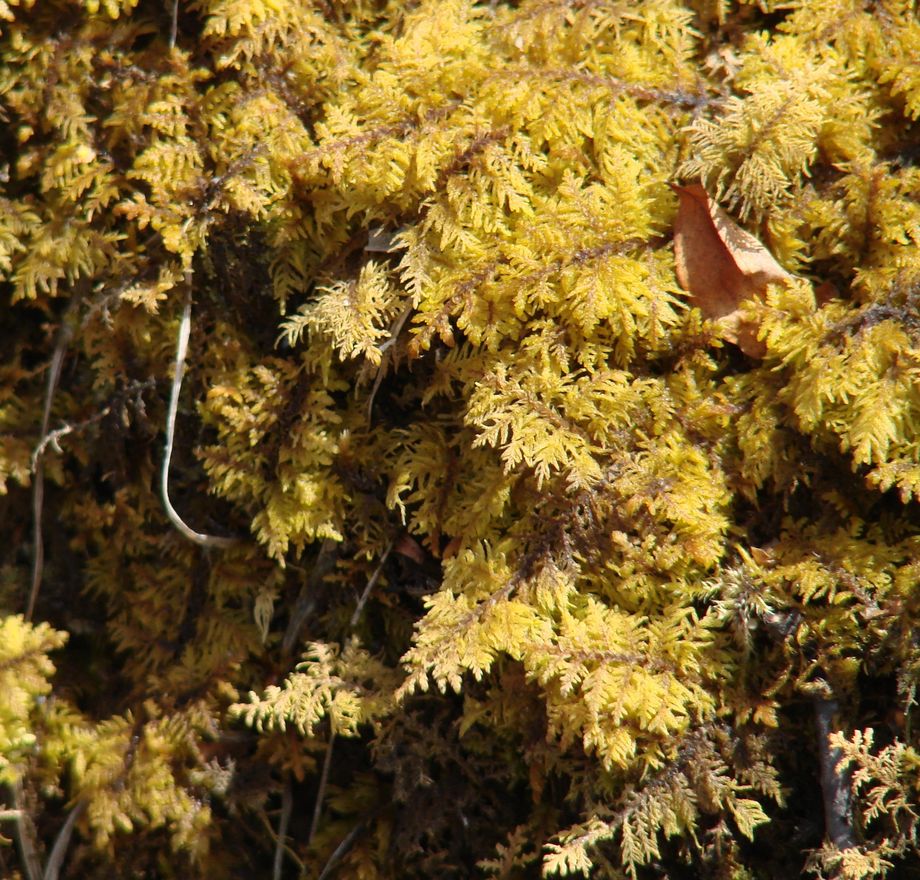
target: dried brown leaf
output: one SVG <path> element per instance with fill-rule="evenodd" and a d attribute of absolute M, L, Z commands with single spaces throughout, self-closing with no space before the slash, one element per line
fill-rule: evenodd
<path fill-rule="evenodd" d="M 677 280 L 691 295 L 691 300 L 707 317 L 717 321 L 723 338 L 735 343 L 749 356 L 762 357 L 766 348 L 757 338 L 757 326 L 741 318 L 740 307 L 745 301 L 762 297 L 770 283 L 785 283 L 791 278 L 762 243 L 735 223 L 709 196 L 699 183 L 686 186 L 671 185 L 680 200 L 674 235 Z"/>
<path fill-rule="evenodd" d="M 419 543 L 407 533 L 403 533 L 393 546 L 393 552 L 404 556 L 412 560 L 420 565 L 425 563 L 426 556 L 425 552 Z"/>

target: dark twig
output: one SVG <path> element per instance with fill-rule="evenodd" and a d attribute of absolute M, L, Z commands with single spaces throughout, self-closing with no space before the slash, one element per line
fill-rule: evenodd
<path fill-rule="evenodd" d="M 42 531 L 42 523 L 44 492 L 44 470 L 42 454 L 33 454 L 33 490 L 32 494 L 33 516 L 33 556 L 32 579 L 26 613 L 26 620 L 31 620 L 33 615 L 42 580 L 44 564 L 44 549 Z M 72 334 L 72 330 L 66 314 L 60 328 L 48 375 L 43 411 L 40 436 L 43 442 L 48 435 L 53 400 L 59 381 L 64 360 Z M 43 452 L 43 447 L 41 441 L 38 448 Z M 74 307 L 75 299 L 68 312 Z"/>
<path fill-rule="evenodd" d="M 392 538 L 388 544 L 381 557 L 377 567 L 371 576 L 360 598 L 353 614 L 350 620 L 350 626 L 353 627 L 357 625 L 364 607 L 382 572 L 384 565 L 394 546 L 394 541 Z"/>
<path fill-rule="evenodd" d="M 290 778 L 286 777 L 282 793 L 282 803 L 273 867 L 273 880 L 281 880 L 284 851 L 291 817 L 293 800 Z"/>
<path fill-rule="evenodd" d="M 319 825 L 325 793 L 327 787 L 335 739 L 335 733 L 330 731 L 330 737 L 325 756 L 321 773 L 308 839 L 308 846 L 314 839 Z"/>
<path fill-rule="evenodd" d="M 839 703 L 831 696 L 816 696 L 813 701 L 817 734 L 821 785 L 824 809 L 826 834 L 833 845 L 841 850 L 856 846 L 856 840 L 851 821 L 851 774 L 845 769 L 837 769 L 842 756 L 840 749 L 830 747 L 829 736 L 835 729 L 835 718 L 839 712 Z"/>
<path fill-rule="evenodd" d="M 282 642 L 282 654 L 288 656 L 292 653 L 303 626 L 316 604 L 316 597 L 323 581 L 335 564 L 337 542 L 327 538 L 322 544 L 313 567 L 304 582 L 292 609 L 287 629 Z"/>
<path fill-rule="evenodd" d="M 276 831 L 264 810 L 259 810 L 257 814 L 259 820 L 277 847 Z M 295 864 L 302 876 L 304 868 L 304 864 L 295 851 L 287 843 L 282 843 L 282 848 L 289 859 Z M 260 845 L 264 844 L 264 837 L 260 835 L 244 823 L 238 826 L 248 832 Z"/>
<path fill-rule="evenodd" d="M 330 732 L 330 737 L 322 767 L 308 840 L 308 845 L 313 842 L 318 828 L 330 770 L 335 739 L 335 732 Z M 386 561 L 394 545 L 395 540 L 391 539 L 383 553 L 375 570 L 369 579 L 350 621 L 350 626 L 354 627 L 357 623 L 373 588 L 379 579 Z M 325 877 L 348 848 L 363 824 L 359 823 L 339 845 L 327 862 L 320 875 L 320 880 Z"/>
<path fill-rule="evenodd" d="M 353 844 L 355 839 L 364 828 L 364 820 L 355 825 L 352 829 L 339 844 L 333 852 L 327 861 L 317 880 L 327 880 L 333 870 L 341 859 Z"/>

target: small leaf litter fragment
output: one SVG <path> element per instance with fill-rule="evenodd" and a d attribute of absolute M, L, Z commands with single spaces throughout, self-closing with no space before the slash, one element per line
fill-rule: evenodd
<path fill-rule="evenodd" d="M 757 339 L 757 326 L 741 318 L 740 307 L 745 301 L 762 297 L 770 283 L 787 283 L 793 277 L 780 266 L 766 247 L 755 237 L 741 228 L 710 197 L 700 183 L 686 186 L 671 185 L 680 200 L 674 233 L 676 273 L 679 284 L 691 294 L 691 300 L 705 316 L 717 322 L 722 337 L 738 345 L 746 355 L 759 358 L 765 354 L 765 345 Z"/>

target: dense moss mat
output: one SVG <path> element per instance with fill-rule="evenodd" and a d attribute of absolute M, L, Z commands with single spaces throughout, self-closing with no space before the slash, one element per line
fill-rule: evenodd
<path fill-rule="evenodd" d="M 0 778 L 5 786 L 0 875 L 23 878 L 511 878 L 578 873 L 614 878 L 914 877 L 920 759 L 914 714 L 920 666 L 920 168 L 920 19 L 907 0 L 794 0 L 790 3 L 388 0 L 0 1 L 0 263 L 2 298 L 0 389 Z M 720 237 L 682 220 L 679 269 L 674 252 L 679 193 L 709 207 Z M 718 313 L 707 305 L 724 295 L 710 257 L 751 294 Z M 773 258 L 770 277 L 742 268 L 742 247 Z"/>

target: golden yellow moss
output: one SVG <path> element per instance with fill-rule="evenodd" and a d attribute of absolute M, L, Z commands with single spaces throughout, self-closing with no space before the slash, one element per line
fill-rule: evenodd
<path fill-rule="evenodd" d="M 0 673 L 13 678 L 0 697 L 0 779 L 28 793 L 36 858 L 45 858 L 73 808 L 72 876 L 267 876 L 274 862 L 303 877 L 529 876 L 580 873 L 613 878 L 679 870 L 714 877 L 793 876 L 804 860 L 785 845 L 797 825 L 815 873 L 876 877 L 916 848 L 917 740 L 910 718 L 920 673 L 917 504 L 920 497 L 920 173 L 917 166 L 920 24 L 911 0 L 770 3 L 576 0 L 475 3 L 462 0 L 197 0 L 190 2 L 0 2 L 0 265 L 5 295 L 0 396 L 0 501 L 13 541 L 0 559 Z M 797 278 L 744 307 L 767 351 L 756 361 L 724 342 L 677 285 L 672 238 L 675 181 L 700 182 Z M 845 707 L 834 742 L 853 769 L 854 841 L 824 840 L 812 706 L 823 699 Z M 157 494 L 179 316 L 189 295 L 194 302 L 191 347 L 169 482 L 175 506 L 195 529 L 236 539 L 227 550 L 196 547 L 172 529 Z M 57 629 L 24 621 L 35 484 L 47 543 L 37 612 Z M 46 404 L 54 437 L 32 461 Z M 5 875 L 16 857 L 0 850 Z"/>

